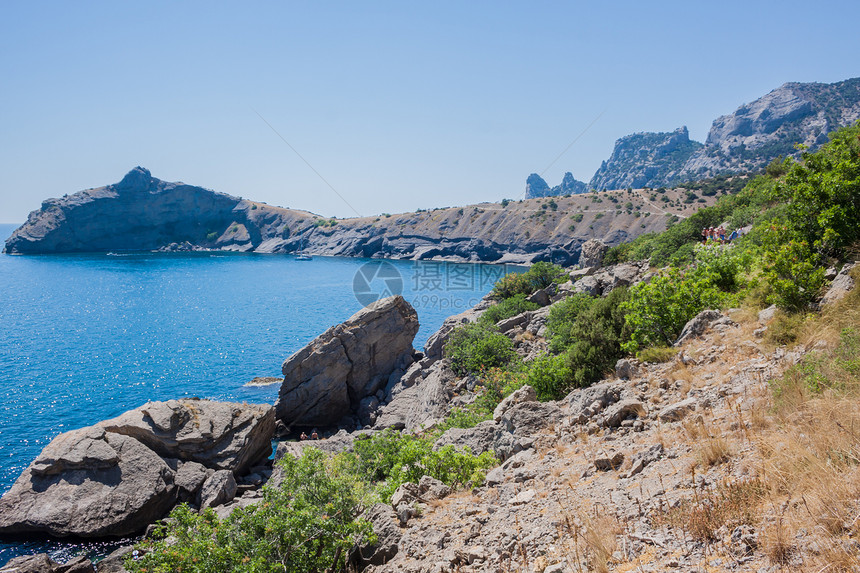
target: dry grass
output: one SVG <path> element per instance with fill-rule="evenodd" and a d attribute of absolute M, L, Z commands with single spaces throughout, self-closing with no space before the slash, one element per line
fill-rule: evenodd
<path fill-rule="evenodd" d="M 756 512 L 765 494 L 765 487 L 759 479 L 720 482 L 716 487 L 696 495 L 695 497 L 654 516 L 653 520 L 657 526 L 668 525 L 686 530 L 697 541 L 713 541 L 717 539 L 717 531 L 725 526 L 730 529 L 739 525 L 757 522 Z"/>
<path fill-rule="evenodd" d="M 582 515 L 583 529 L 583 536 L 591 570 L 601 573 L 609 573 L 609 563 L 618 546 L 617 541 L 617 536 L 620 532 L 620 528 L 616 519 L 606 514 L 595 511 L 595 513 Z"/>
<path fill-rule="evenodd" d="M 856 539 L 860 532 L 860 383 L 860 293 L 857 289 L 839 303 L 825 309 L 820 317 L 805 322 L 798 330 L 797 343 L 822 348 L 809 354 L 779 380 L 773 382 L 774 398 L 770 416 L 754 411 L 751 427 L 759 460 L 759 474 L 766 486 L 767 493 L 762 505 L 768 515 L 759 525 L 763 550 L 773 564 L 786 565 L 798 551 L 803 553 L 803 571 L 860 571 L 860 554 L 856 542 L 846 543 L 846 539 Z M 799 542 L 794 537 L 801 531 L 806 533 Z"/>

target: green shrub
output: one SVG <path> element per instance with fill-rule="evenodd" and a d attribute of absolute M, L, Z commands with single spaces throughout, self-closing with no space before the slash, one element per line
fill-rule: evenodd
<path fill-rule="evenodd" d="M 512 317 L 527 311 L 535 310 L 541 306 L 536 303 L 530 302 L 526 300 L 526 295 L 522 294 L 517 294 L 504 299 L 485 310 L 478 322 L 483 325 L 488 326 L 493 325 L 504 319 Z"/>
<path fill-rule="evenodd" d="M 522 273 L 509 273 L 496 282 L 491 292 L 493 298 L 503 300 L 520 294 L 527 295 L 532 293 L 529 282 Z"/>
<path fill-rule="evenodd" d="M 369 491 L 348 472 L 341 471 L 336 460 L 330 460 L 320 451 L 309 447 L 299 459 L 286 455 L 279 463 L 284 478 L 279 487 L 263 487 L 263 500 L 258 504 L 234 511 L 229 518 L 221 521 L 210 508 L 200 515 L 183 504 L 173 510 L 167 523 L 161 526 L 154 538 L 143 541 L 137 547 L 144 551 L 139 559 L 128 558 L 124 566 L 132 573 L 157 572 L 236 572 L 259 573 L 319 571 L 343 567 L 347 551 L 357 542 L 370 542 L 374 539 L 371 524 L 357 518 L 367 505 Z"/>
<path fill-rule="evenodd" d="M 785 229 L 773 225 L 770 243 L 762 256 L 763 274 L 770 288 L 769 302 L 791 312 L 799 312 L 805 310 L 814 299 L 818 297 L 824 283 L 824 271 L 821 258 L 812 251 L 808 243 L 798 240 L 780 241 L 779 237 L 784 235 Z"/>
<path fill-rule="evenodd" d="M 715 286 L 709 273 L 690 269 L 686 273 L 675 267 L 671 267 L 652 278 L 649 283 L 639 283 L 630 288 L 630 299 L 622 304 L 627 326 L 630 330 L 630 339 L 621 346 L 629 353 L 650 346 L 670 346 L 679 336 L 684 325 L 701 311 L 708 308 L 720 309 L 730 298 Z"/>
<path fill-rule="evenodd" d="M 516 356 L 512 341 L 506 336 L 479 324 L 470 324 L 459 327 L 452 332 L 444 348 L 444 356 L 450 360 L 452 370 L 459 375 L 478 374 L 487 369 L 505 365 L 511 362 Z"/>
<path fill-rule="evenodd" d="M 564 396 L 571 387 L 573 382 L 573 373 L 564 355 L 543 355 L 534 359 L 528 366 L 525 383 L 534 388 L 540 401 L 555 400 Z"/>
<path fill-rule="evenodd" d="M 565 271 L 560 266 L 545 262 L 536 262 L 525 273 L 510 273 L 501 278 L 494 286 L 491 292 L 494 299 L 506 299 L 518 294 L 529 295 L 536 291 L 547 287 L 556 282 L 567 279 Z"/>
<path fill-rule="evenodd" d="M 378 491 L 382 499 L 387 502 L 395 490 L 403 483 L 410 482 L 417 483 L 423 475 L 429 475 L 453 487 L 478 485 L 483 480 L 485 470 L 498 463 L 491 451 L 474 456 L 467 450 L 459 451 L 452 446 L 446 446 L 433 452 L 433 439 L 398 432 L 389 428 L 368 438 L 358 439 L 354 442 L 354 453 L 357 467 L 360 474 L 380 483 Z"/>
<path fill-rule="evenodd" d="M 581 314 L 590 307 L 595 299 L 589 295 L 578 293 L 552 305 L 547 321 L 547 327 L 550 349 L 554 353 L 560 353 L 566 350 L 575 340 L 575 335 L 573 328 Z"/>

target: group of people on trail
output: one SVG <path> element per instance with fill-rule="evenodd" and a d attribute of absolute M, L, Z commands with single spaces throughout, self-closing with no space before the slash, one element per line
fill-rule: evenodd
<path fill-rule="evenodd" d="M 320 438 L 316 428 L 314 428 L 309 439 L 309 436 L 303 431 L 300 436 L 300 440 L 303 441 L 310 439 L 313 440 L 319 440 Z"/>
<path fill-rule="evenodd" d="M 702 229 L 702 235 L 704 244 L 710 241 L 717 242 L 721 244 L 732 241 L 738 237 L 738 230 L 733 231 L 727 238 L 725 228 L 721 226 L 717 228 L 707 227 Z"/>

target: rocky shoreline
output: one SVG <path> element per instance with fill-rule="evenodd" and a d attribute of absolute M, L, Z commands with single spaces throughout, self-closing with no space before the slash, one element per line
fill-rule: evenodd
<path fill-rule="evenodd" d="M 391 428 L 408 432 L 440 421 L 451 408 L 466 403 L 470 394 L 469 379 L 456 376 L 442 356 L 443 345 L 455 326 L 475 321 L 491 303 L 488 297 L 471 310 L 448 318 L 438 332 L 429 338 L 422 353 L 411 346 L 418 329 L 417 313 L 400 295 L 379 300 L 339 325 L 331 328 L 285 361 L 279 397 L 275 406 L 225 403 L 205 400 L 177 400 L 150 403 L 93 426 L 60 434 L 41 453 L 0 500 L 0 535 L 32 534 L 95 539 L 138 535 L 182 501 L 202 510 L 210 506 L 223 518 L 235 508 L 258 502 L 262 485 L 272 476 L 271 441 L 276 436 L 295 438 L 311 426 L 332 437 L 317 441 L 281 441 L 274 460 L 312 446 L 331 452 L 348 449 L 357 436 Z M 527 394 L 518 393 L 502 404 L 494 422 L 481 424 L 474 432 L 448 431 L 438 445 L 471 446 L 476 452 L 493 450 L 502 461 L 530 446 L 529 436 L 541 420 L 555 415 L 555 406 L 540 404 Z M 511 336 L 528 330 L 540 335 L 551 303 L 577 292 L 600 292 L 600 285 L 628 284 L 643 277 L 641 266 L 626 264 L 608 268 L 577 271 L 573 281 L 533 294 L 545 307 L 502 322 L 499 329 Z M 546 343 L 521 341 L 517 351 L 532 356 L 544 349 Z"/>
<path fill-rule="evenodd" d="M 57 537 L 106 538 L 140 534 L 182 501 L 201 511 L 210 507 L 223 519 L 235 509 L 260 502 L 263 484 L 280 479 L 269 458 L 274 436 L 295 438 L 302 429 L 314 424 L 327 439 L 279 442 L 274 460 L 314 447 L 331 454 L 350 449 L 355 439 L 390 428 L 408 433 L 435 425 L 452 409 L 474 400 L 472 377 L 455 375 L 441 350 L 455 326 L 476 321 L 492 303 L 488 297 L 472 309 L 449 318 L 419 353 L 411 345 L 419 326 L 414 309 L 399 295 L 377 301 L 338 326 L 332 327 L 284 362 L 282 387 L 275 406 L 226 403 L 192 399 L 150 403 L 93 426 L 59 435 L 41 453 L 0 500 L 0 535 L 35 533 Z M 537 459 L 572 446 L 579 436 L 604 437 L 591 450 L 590 466 L 575 470 L 594 483 L 651 475 L 648 488 L 664 478 L 683 491 L 682 477 L 644 469 L 669 464 L 684 452 L 662 445 L 645 448 L 641 438 L 683 421 L 692 414 L 735 404 L 733 399 L 800 360 L 801 353 L 776 355 L 772 361 L 753 346 L 740 350 L 747 360 L 729 369 L 725 384 L 689 389 L 686 382 L 672 381 L 672 373 L 714 363 L 726 350 L 718 341 L 739 325 L 721 312 L 706 310 L 688 323 L 676 344 L 681 350 L 669 365 L 651 365 L 619 359 L 614 376 L 586 389 L 576 389 L 559 402 L 538 402 L 534 389 L 525 385 L 500 403 L 489 420 L 467 429 L 451 428 L 435 441 L 434 449 L 449 445 L 478 453 L 492 451 L 501 463 L 472 494 L 480 500 L 472 514 L 489 512 L 481 524 L 496 523 L 496 528 L 478 528 L 484 542 L 450 551 L 442 540 L 437 544 L 446 564 L 439 571 L 468 566 L 501 565 L 515 558 L 505 537 L 506 525 L 513 515 L 544 522 L 538 490 L 552 481 L 555 458 Z M 376 505 L 367 512 L 380 540 L 353 556 L 353 565 L 375 571 L 422 571 L 439 568 L 427 558 L 416 559 L 435 534 L 409 525 L 419 506 L 451 495 L 450 489 L 428 477 L 419 484 L 403 484 L 388 506 Z M 551 306 L 578 292 L 604 296 L 614 288 L 650 279 L 648 263 L 627 263 L 604 267 L 599 264 L 605 247 L 593 243 L 585 248 L 585 261 L 594 265 L 570 272 L 571 280 L 534 292 L 529 298 L 541 307 L 501 321 L 495 326 L 513 341 L 517 352 L 527 361 L 547 350 L 546 322 Z M 126 546 L 95 566 L 83 557 L 61 566 L 43 555 L 14 558 L 1 572 L 54 571 L 60 572 L 123 571 L 122 560 L 132 548 Z M 854 287 L 847 267 L 824 299 L 832 303 Z M 548 555 L 547 541 L 556 537 L 547 531 L 545 538 L 530 536 L 517 542 L 535 544 L 535 554 Z M 660 536 L 644 522 L 636 526 L 642 544 Z M 758 337 L 774 313 L 762 312 Z M 708 340 L 702 350 L 687 350 L 704 336 Z M 592 488 L 593 504 L 605 496 Z"/>

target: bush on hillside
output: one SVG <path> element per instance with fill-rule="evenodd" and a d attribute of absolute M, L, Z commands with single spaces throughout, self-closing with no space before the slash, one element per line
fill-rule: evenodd
<path fill-rule="evenodd" d="M 486 369 L 507 365 L 516 357 L 512 341 L 505 335 L 479 324 L 469 324 L 456 328 L 450 336 L 444 348 L 444 356 L 450 360 L 452 370 L 459 375 L 479 374 Z"/>
<path fill-rule="evenodd" d="M 491 292 L 494 299 L 505 299 L 520 294 L 527 296 L 540 289 L 546 288 L 555 282 L 568 279 L 566 273 L 560 266 L 546 262 L 536 262 L 525 273 L 511 273 L 503 277 L 495 285 Z"/>
<path fill-rule="evenodd" d="M 680 334 L 684 325 L 697 314 L 707 308 L 720 309 L 729 299 L 728 295 L 717 288 L 709 273 L 690 269 L 683 271 L 674 267 L 670 267 L 653 277 L 650 282 L 637 284 L 630 288 L 630 298 L 622 304 L 621 312 L 625 314 L 626 323 L 630 331 L 630 339 L 621 346 L 625 351 L 633 353 L 640 349 L 650 346 L 671 346 Z"/>
<path fill-rule="evenodd" d="M 487 309 L 481 316 L 478 322 L 483 325 L 488 326 L 493 325 L 502 320 L 515 316 L 524 312 L 534 310 L 541 306 L 536 303 L 527 301 L 524 294 L 516 294 L 516 295 L 503 299 Z"/>
<path fill-rule="evenodd" d="M 283 478 L 279 487 L 263 487 L 263 500 L 258 504 L 236 510 L 225 520 L 220 520 L 210 508 L 200 515 L 183 504 L 173 510 L 170 520 L 159 529 L 155 538 L 146 540 L 137 546 L 144 550 L 142 557 L 125 561 L 126 568 L 133 573 L 178 571 L 216 573 L 228 572 L 259 573 L 319 571 L 343 567 L 346 553 L 357 542 L 370 542 L 374 539 L 371 524 L 358 518 L 369 502 L 367 488 L 347 472 L 340 471 L 335 460 L 330 460 L 320 451 L 309 447 L 299 459 L 286 455 L 279 463 Z"/>

